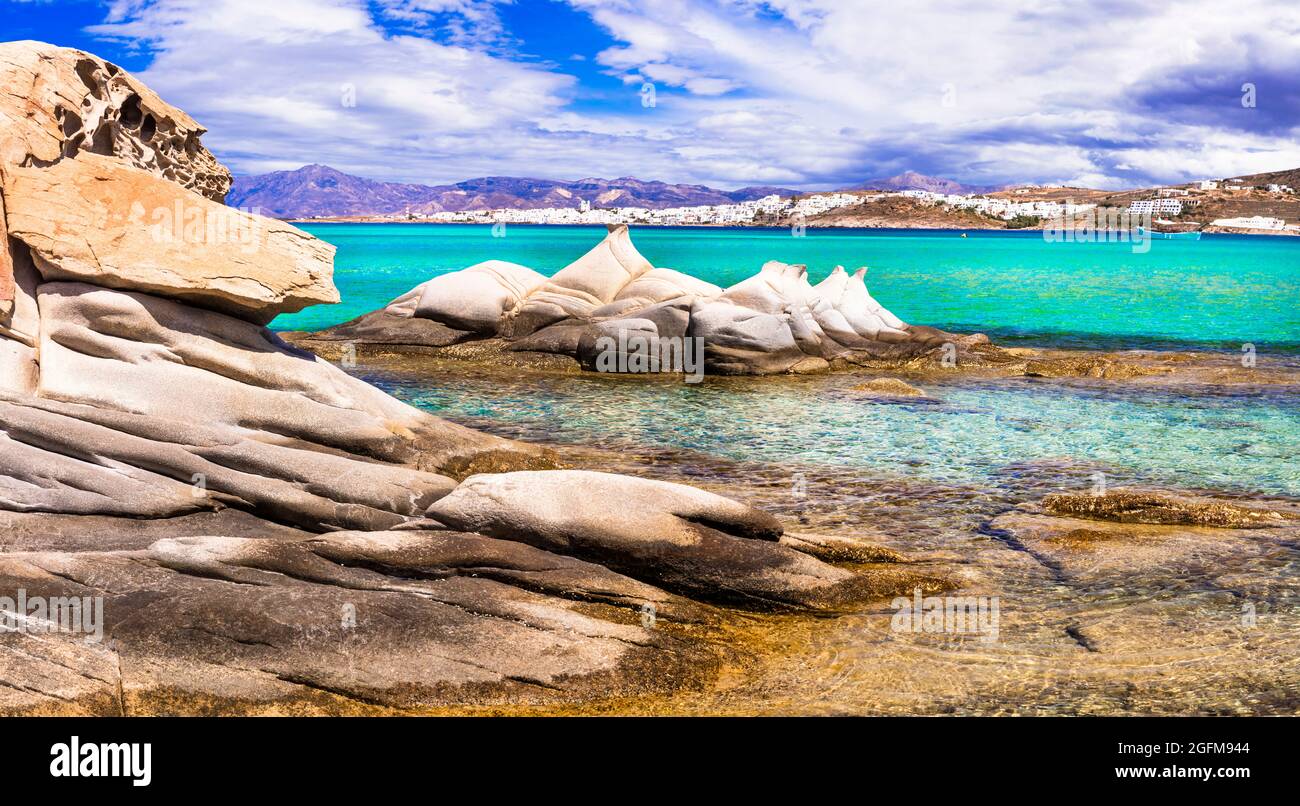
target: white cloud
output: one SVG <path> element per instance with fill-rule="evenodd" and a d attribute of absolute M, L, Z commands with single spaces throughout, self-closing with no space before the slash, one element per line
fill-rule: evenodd
<path fill-rule="evenodd" d="M 1241 0 L 1230 7 L 1206 0 L 1140 5 L 1102 0 L 1089 4 L 1047 0 L 1028 9 L 972 0 L 883 4 L 837 0 L 568 0 L 607 32 L 615 44 L 590 55 L 599 66 L 627 83 L 628 104 L 593 105 L 564 66 L 511 59 L 511 37 L 493 0 L 120 0 L 99 34 L 147 43 L 156 57 L 142 78 L 211 128 L 207 143 L 241 173 L 318 161 L 384 179 L 441 182 L 488 174 L 572 177 L 629 175 L 732 187 L 759 182 L 801 187 L 840 186 L 909 168 L 984 184 L 1015 180 L 1088 182 L 1111 185 L 1294 167 L 1298 121 L 1267 105 L 1288 102 L 1264 81 L 1256 117 L 1215 118 L 1236 99 L 1211 95 L 1274 69 L 1300 67 L 1300 8 L 1263 0 Z M 654 106 L 639 105 L 636 94 L 646 80 L 657 88 Z M 1240 121 L 1260 121 L 1256 130 L 1228 128 Z M 356 106 L 344 105 L 347 87 L 355 92 Z"/>

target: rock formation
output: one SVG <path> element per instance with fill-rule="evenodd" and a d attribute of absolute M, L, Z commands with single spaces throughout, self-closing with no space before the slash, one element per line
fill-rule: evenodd
<path fill-rule="evenodd" d="M 719 656 L 700 631 L 724 617 L 719 607 L 832 611 L 856 601 L 945 584 L 884 556 L 877 567 L 841 569 L 816 556 L 864 557 L 821 539 L 783 539 L 778 521 L 741 503 L 680 485 L 600 473 L 555 470 L 550 452 L 451 424 L 406 405 L 264 328 L 275 314 L 335 299 L 330 248 L 292 227 L 219 207 L 230 176 L 199 142 L 203 129 L 118 68 L 83 52 L 33 43 L 0 44 L 0 68 L 11 91 L 0 99 L 0 531 L 0 603 L 85 596 L 103 603 L 100 641 L 42 614 L 0 612 L 18 627 L 0 633 L 0 712 L 140 712 L 308 709 L 335 711 L 423 708 L 472 702 L 530 702 L 646 691 L 704 680 Z M 641 260 L 622 232 L 550 281 L 523 267 L 496 262 L 424 284 L 369 321 L 370 332 L 432 344 L 470 335 L 549 339 L 570 320 L 635 315 L 646 327 L 685 333 L 692 299 L 716 290 Z"/>
<path fill-rule="evenodd" d="M 627 226 L 618 225 L 590 251 L 549 279 L 521 265 L 491 261 L 432 279 L 377 311 L 326 331 L 300 337 L 304 343 L 338 341 L 401 347 L 440 348 L 471 340 L 501 338 L 504 348 L 517 353 L 549 353 L 569 356 L 588 369 L 596 369 L 602 351 L 622 350 L 630 340 L 650 344 L 699 339 L 707 372 L 719 374 L 765 374 L 824 370 L 838 364 L 893 363 L 950 359 L 989 342 L 983 335 L 964 336 L 904 323 L 872 298 L 865 285 L 865 267 L 850 275 L 841 266 L 815 287 L 808 282 L 806 266 L 769 262 L 757 274 L 724 290 L 672 269 L 653 267 L 633 246 Z"/>

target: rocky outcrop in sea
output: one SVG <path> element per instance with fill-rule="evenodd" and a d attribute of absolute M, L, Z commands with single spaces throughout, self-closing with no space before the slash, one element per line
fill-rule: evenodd
<path fill-rule="evenodd" d="M 434 350 L 481 340 L 515 356 L 559 355 L 574 359 L 583 369 L 614 372 L 691 372 L 696 358 L 701 372 L 728 375 L 803 373 L 865 365 L 981 363 L 981 352 L 996 351 L 982 334 L 961 335 L 903 322 L 873 298 L 865 285 L 866 267 L 850 273 L 840 266 L 815 287 L 809 283 L 806 266 L 770 261 L 754 276 L 725 289 L 670 268 L 655 267 L 634 248 L 627 225 L 617 225 L 591 250 L 550 278 L 522 265 L 494 260 L 436 277 L 407 292 L 382 309 L 336 327 L 304 337 L 307 342 L 340 342 L 397 349 Z"/>

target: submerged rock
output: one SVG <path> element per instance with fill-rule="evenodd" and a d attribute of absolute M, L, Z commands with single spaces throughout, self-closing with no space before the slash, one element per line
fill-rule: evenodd
<path fill-rule="evenodd" d="M 903 381 L 895 378 L 878 378 L 871 381 L 851 387 L 853 391 L 865 393 L 872 396 L 891 397 L 926 397 L 926 392 Z"/>
<path fill-rule="evenodd" d="M 671 269 L 653 267 L 633 246 L 627 226 L 617 225 L 592 250 L 548 280 L 524 267 L 492 261 L 429 280 L 378 311 L 302 339 L 304 344 L 345 340 L 380 348 L 441 349 L 475 339 L 504 337 L 514 352 L 566 355 L 588 370 L 630 372 L 696 372 L 690 361 L 656 361 L 647 368 L 624 359 L 641 345 L 656 356 L 687 351 L 698 341 L 703 370 L 719 375 L 824 372 L 836 362 L 847 364 L 953 361 L 988 342 L 982 335 L 963 336 L 905 323 L 878 303 L 865 288 L 865 267 L 850 275 L 841 266 L 815 288 L 808 282 L 806 266 L 769 262 L 754 276 L 725 289 Z"/>
<path fill-rule="evenodd" d="M 1278 527 L 1292 525 L 1300 519 L 1296 513 L 1244 506 L 1228 501 L 1134 490 L 1112 490 L 1100 495 L 1078 494 L 1055 494 L 1047 496 L 1042 503 L 1044 509 L 1054 514 L 1122 523 L 1180 525 L 1246 529 Z"/>

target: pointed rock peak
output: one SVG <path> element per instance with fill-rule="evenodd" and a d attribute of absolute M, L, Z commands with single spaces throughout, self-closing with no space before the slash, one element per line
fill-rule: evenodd
<path fill-rule="evenodd" d="M 836 265 L 832 271 L 831 276 L 847 274 L 844 266 L 840 265 Z"/>
<path fill-rule="evenodd" d="M 653 265 L 643 256 L 639 252 L 634 245 L 630 236 L 630 230 L 627 224 L 608 225 L 608 232 L 604 240 L 587 254 L 594 252 L 598 253 L 604 248 L 634 277 L 652 269 Z"/>
<path fill-rule="evenodd" d="M 867 274 L 868 267 L 864 266 L 860 267 L 854 272 L 853 277 L 857 279 L 864 279 L 866 272 Z"/>

